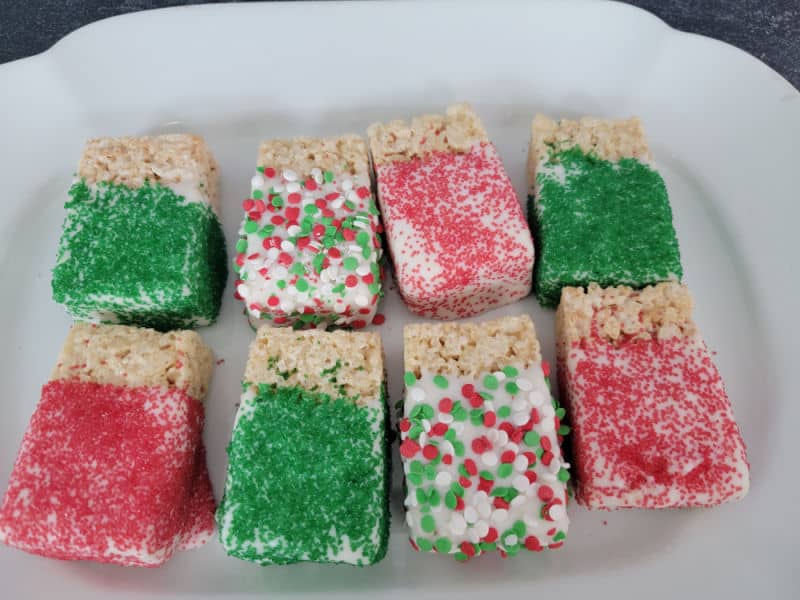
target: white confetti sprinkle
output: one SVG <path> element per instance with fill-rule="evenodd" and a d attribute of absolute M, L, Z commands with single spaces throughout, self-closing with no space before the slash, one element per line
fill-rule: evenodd
<path fill-rule="evenodd" d="M 406 515 L 406 521 L 409 528 L 413 527 L 413 513 L 407 510 Z"/>
<path fill-rule="evenodd" d="M 443 423 L 448 424 L 452 423 L 454 419 L 453 415 L 449 413 L 440 413 L 439 416 L 439 421 Z"/>
<path fill-rule="evenodd" d="M 494 411 L 494 402 L 490 400 L 485 400 L 487 401 L 484 401 L 483 407 L 485 411 Z"/>
<path fill-rule="evenodd" d="M 508 516 L 508 510 L 501 508 L 493 511 L 491 518 L 492 522 L 498 524 L 502 524 L 507 520 Z"/>
<path fill-rule="evenodd" d="M 525 391 L 529 391 L 533 388 L 533 384 L 530 380 L 522 378 L 516 379 L 516 383 L 520 390 Z"/>
<path fill-rule="evenodd" d="M 536 515 L 528 513 L 523 514 L 523 520 L 528 527 L 534 528 L 538 528 L 540 525 L 540 520 Z"/>
<path fill-rule="evenodd" d="M 481 503 L 487 502 L 489 501 L 489 497 L 487 493 L 483 490 L 479 490 L 474 494 L 473 498 L 476 504 Z"/>
<path fill-rule="evenodd" d="M 527 469 L 528 465 L 528 460 L 525 456 L 520 454 L 514 459 L 513 464 L 513 468 L 517 471 L 523 471 Z"/>
<path fill-rule="evenodd" d="M 311 169 L 310 174 L 316 183 L 321 184 L 323 179 L 322 175 L 322 171 L 319 168 L 315 167 Z"/>
<path fill-rule="evenodd" d="M 516 507 L 520 506 L 524 504 L 528 501 L 525 496 L 521 495 L 519 495 L 514 497 L 510 503 L 511 507 Z"/>
<path fill-rule="evenodd" d="M 553 482 L 557 481 L 557 475 L 551 472 L 543 472 L 540 477 L 545 481 L 549 482 Z"/>
<path fill-rule="evenodd" d="M 247 286 L 243 284 L 239 284 L 237 287 L 237 293 L 245 299 L 248 295 L 248 290 Z"/>
<path fill-rule="evenodd" d="M 505 431 L 501 430 L 499 430 L 499 432 L 497 440 L 497 444 L 501 446 L 507 446 L 509 441 L 508 435 Z"/>
<path fill-rule="evenodd" d="M 422 432 L 419 437 L 418 440 L 418 444 L 419 442 L 420 446 L 425 446 L 428 440 L 428 434 L 424 432 Z"/>
<path fill-rule="evenodd" d="M 264 185 L 265 181 L 264 177 L 259 173 L 251 177 L 251 188 L 254 190 L 260 188 Z"/>
<path fill-rule="evenodd" d="M 476 509 L 481 518 L 487 519 L 491 516 L 492 508 L 488 501 L 484 501 L 476 504 Z"/>
<path fill-rule="evenodd" d="M 343 205 L 344 203 L 344 199 L 340 197 L 335 200 L 334 199 L 331 203 L 331 208 L 335 210 L 336 210 L 340 209 Z"/>
<path fill-rule="evenodd" d="M 498 382 L 503 382 L 506 378 L 506 374 L 502 371 L 497 371 L 493 373 Z"/>
<path fill-rule="evenodd" d="M 472 528 L 467 532 L 468 538 L 470 542 L 476 544 L 480 542 L 481 537 L 479 533 L 474 529 L 476 528 Z"/>
<path fill-rule="evenodd" d="M 343 191 L 347 192 L 353 188 L 353 181 L 350 179 L 343 179 L 341 183 L 341 187 Z"/>
<path fill-rule="evenodd" d="M 552 472 L 557 473 L 560 469 L 562 465 L 561 466 L 561 461 L 557 458 L 552 458 L 550 466 L 549 464 L 549 468 Z"/>
<path fill-rule="evenodd" d="M 512 410 L 517 411 L 523 411 L 528 408 L 529 405 L 527 400 L 519 396 L 512 401 L 511 406 Z"/>
<path fill-rule="evenodd" d="M 442 503 L 432 507 L 431 510 L 434 513 L 438 513 L 442 512 L 444 507 L 443 507 Z"/>
<path fill-rule="evenodd" d="M 524 492 L 529 488 L 531 484 L 527 478 L 523 475 L 516 475 L 512 481 L 512 485 L 517 491 Z"/>
<path fill-rule="evenodd" d="M 545 403 L 545 397 L 543 393 L 537 390 L 533 390 L 529 395 L 529 401 L 534 407 L 538 407 Z"/>
<path fill-rule="evenodd" d="M 411 402 L 417 403 L 422 402 L 425 398 L 425 392 L 421 387 L 415 386 L 408 391 L 409 398 L 413 401 Z"/>
<path fill-rule="evenodd" d="M 556 521 L 562 519 L 566 516 L 566 512 L 564 506 L 560 504 L 554 504 L 549 508 L 548 513 L 551 519 L 556 520 Z"/>
<path fill-rule="evenodd" d="M 479 517 L 476 509 L 471 506 L 467 506 L 464 511 L 464 517 L 467 523 L 473 524 L 477 521 Z"/>
<path fill-rule="evenodd" d="M 287 181 L 292 182 L 296 181 L 298 178 L 297 174 L 292 170 L 288 169 L 284 169 L 282 173 L 283 178 Z"/>
<path fill-rule="evenodd" d="M 490 467 L 496 465 L 498 461 L 498 457 L 493 451 L 487 451 L 482 454 L 480 458 L 483 464 Z"/>
<path fill-rule="evenodd" d="M 463 422 L 457 422 L 452 425 L 452 427 L 456 432 L 458 434 L 462 434 L 465 428 L 465 423 Z"/>
<path fill-rule="evenodd" d="M 349 201 L 358 203 L 359 199 L 358 195 L 355 190 L 351 190 L 347 192 L 346 197 Z"/>
<path fill-rule="evenodd" d="M 540 424 L 541 430 L 546 433 L 551 432 L 555 430 L 555 423 L 553 418 L 543 418 Z"/>
<path fill-rule="evenodd" d="M 498 440 L 498 434 L 501 430 L 494 429 L 490 429 L 486 434 L 487 439 L 493 444 L 496 444 Z"/>
<path fill-rule="evenodd" d="M 466 530 L 466 522 L 463 516 L 458 513 L 454 513 L 450 519 L 449 528 L 451 532 L 457 535 L 462 535 Z"/>
<path fill-rule="evenodd" d="M 452 482 L 452 476 L 449 472 L 445 471 L 441 471 L 437 473 L 435 480 L 436 485 L 442 487 L 449 486 Z"/>
<path fill-rule="evenodd" d="M 511 420 L 514 425 L 519 426 L 526 424 L 530 418 L 529 413 L 525 412 L 516 412 L 512 414 Z"/>
<path fill-rule="evenodd" d="M 289 252 L 293 250 L 294 249 L 294 245 L 291 241 L 287 240 L 282 240 L 281 243 L 281 249 L 285 252 Z"/>
<path fill-rule="evenodd" d="M 284 191 L 284 189 L 285 189 L 283 184 L 279 183 L 273 186 L 272 185 L 274 193 L 278 194 Z"/>
<path fill-rule="evenodd" d="M 298 225 L 290 225 L 287 229 L 287 233 L 288 235 L 293 237 L 298 235 L 302 230 L 301 229 Z"/>
<path fill-rule="evenodd" d="M 430 420 L 426 419 L 422 419 L 421 424 L 422 422 L 423 429 L 426 433 L 430 431 L 431 427 L 431 423 Z"/>
<path fill-rule="evenodd" d="M 300 184 L 296 182 L 291 182 L 286 184 L 286 190 L 287 194 L 300 192 L 301 188 Z"/>
<path fill-rule="evenodd" d="M 540 410 L 542 416 L 547 417 L 551 417 L 555 416 L 555 410 L 552 405 L 551 403 L 546 403 Z"/>
<path fill-rule="evenodd" d="M 504 544 L 507 546 L 513 546 L 517 544 L 518 543 L 518 539 L 517 535 L 513 534 L 510 534 L 504 538 Z"/>
<path fill-rule="evenodd" d="M 368 263 L 364 263 L 359 265 L 356 269 L 356 273 L 360 276 L 364 276 L 370 273 L 371 269 L 369 264 Z"/>
<path fill-rule="evenodd" d="M 476 522 L 474 526 L 474 530 L 478 535 L 481 538 L 485 537 L 488 533 L 490 528 L 489 524 L 485 521 L 480 521 Z"/>
<path fill-rule="evenodd" d="M 455 451 L 453 446 L 451 442 L 444 440 L 445 441 L 441 442 L 440 448 L 441 448 L 443 454 L 455 454 Z"/>
<path fill-rule="evenodd" d="M 368 305 L 369 304 L 369 300 L 366 296 L 360 295 L 356 295 L 354 298 L 354 303 L 359 306 L 364 307 Z"/>
<path fill-rule="evenodd" d="M 510 450 L 514 452 L 514 453 L 518 453 L 520 450 L 519 446 L 516 443 L 512 442 L 508 442 L 505 446 L 507 450 Z"/>

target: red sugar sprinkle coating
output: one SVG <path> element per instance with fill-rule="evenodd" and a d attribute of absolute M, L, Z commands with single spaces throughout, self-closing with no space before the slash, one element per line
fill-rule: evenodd
<path fill-rule="evenodd" d="M 41 398 L 24 437 L 0 511 L 0 538 L 7 544 L 32 553 L 65 560 L 84 560 L 150 567 L 162 564 L 177 550 L 204 544 L 213 534 L 215 505 L 207 470 L 201 436 L 204 418 L 202 404 L 180 390 L 157 387 L 128 387 L 73 381 L 57 380 L 43 386 Z"/>
<path fill-rule="evenodd" d="M 394 263 L 398 287 L 410 311 L 423 316 L 445 319 L 460 318 L 479 314 L 491 308 L 510 303 L 528 294 L 531 286 L 533 259 L 532 240 L 519 202 L 494 146 L 484 142 L 465 153 L 433 152 L 420 159 L 387 163 L 376 166 L 378 193 L 389 246 Z"/>
<path fill-rule="evenodd" d="M 742 497 L 749 487 L 749 472 L 744 445 L 720 376 L 704 343 L 699 338 L 678 338 L 627 341 L 615 346 L 602 339 L 594 332 L 590 338 L 574 344 L 559 362 L 559 374 L 570 405 L 573 433 L 574 462 L 577 472 L 576 500 L 589 508 L 707 506 Z"/>

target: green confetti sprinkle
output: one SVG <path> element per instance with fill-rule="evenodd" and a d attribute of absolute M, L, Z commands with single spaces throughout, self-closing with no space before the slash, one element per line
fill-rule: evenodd
<path fill-rule="evenodd" d="M 513 465 L 506 463 L 502 463 L 498 468 L 498 475 L 505 478 L 510 476 L 513 470 Z"/>
<path fill-rule="evenodd" d="M 446 389 L 448 386 L 448 381 L 446 377 L 438 374 L 434 376 L 433 381 L 436 386 L 442 389 Z"/>
<path fill-rule="evenodd" d="M 429 515 L 422 516 L 421 523 L 420 523 L 422 530 L 428 533 L 434 532 L 435 528 L 435 520 L 433 516 Z"/>
<path fill-rule="evenodd" d="M 530 447 L 535 447 L 539 445 L 540 441 L 540 436 L 537 432 L 533 431 L 528 431 L 525 435 L 523 439 L 524 443 Z"/>
<path fill-rule="evenodd" d="M 512 382 L 507 382 L 505 385 L 505 389 L 507 393 L 513 396 L 517 394 L 519 392 L 519 388 L 515 382 L 511 381 Z"/>
<path fill-rule="evenodd" d="M 428 552 L 432 551 L 433 547 L 433 543 L 429 540 L 425 538 L 420 537 L 415 540 L 416 545 L 419 549 L 424 552 Z"/>
<path fill-rule="evenodd" d="M 508 418 L 511 414 L 511 410 L 510 406 L 506 405 L 500 407 L 497 411 L 497 416 L 502 419 Z"/>
<path fill-rule="evenodd" d="M 251 198 L 256 199 L 263 199 L 264 195 L 262 190 L 258 189 L 257 189 L 252 192 Z"/>
<path fill-rule="evenodd" d="M 404 375 L 404 381 L 405 385 L 409 387 L 414 385 L 417 381 L 417 379 L 414 373 L 410 371 L 406 371 Z"/>
<path fill-rule="evenodd" d="M 358 260 L 354 257 L 350 256 L 343 259 L 343 264 L 344 268 L 351 271 L 355 270 L 358 266 Z"/>
<path fill-rule="evenodd" d="M 487 388 L 491 390 L 495 390 L 499 387 L 499 382 L 495 376 L 490 374 L 484 377 L 483 381 L 483 385 Z"/>
<path fill-rule="evenodd" d="M 245 220 L 244 229 L 245 233 L 250 234 L 255 233 L 259 229 L 258 222 L 247 219 L 249 220 Z"/>
<path fill-rule="evenodd" d="M 505 375 L 510 378 L 518 376 L 518 371 L 515 367 L 511 366 L 507 366 L 502 369 L 502 370 Z"/>
<path fill-rule="evenodd" d="M 435 547 L 438 552 L 445 554 L 450 552 L 452 546 L 452 542 L 447 538 L 442 537 L 436 540 Z"/>

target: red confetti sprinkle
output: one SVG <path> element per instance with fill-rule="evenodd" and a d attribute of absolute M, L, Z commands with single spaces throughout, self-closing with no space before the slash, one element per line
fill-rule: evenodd
<path fill-rule="evenodd" d="M 538 490 L 537 494 L 540 500 L 544 502 L 548 502 L 552 499 L 554 495 L 554 491 L 550 486 L 546 485 L 541 485 Z"/>
<path fill-rule="evenodd" d="M 376 325 L 381 325 L 386 322 L 385 321 L 386 319 L 384 314 L 378 313 L 374 317 L 372 322 Z"/>
<path fill-rule="evenodd" d="M 423 455 L 426 459 L 431 460 L 435 459 L 438 456 L 439 452 L 437 447 L 432 445 L 426 445 L 423 450 Z"/>
<path fill-rule="evenodd" d="M 400 445 L 399 449 L 402 456 L 407 458 L 411 458 L 417 454 L 420 450 L 419 444 L 415 441 L 409 438 L 403 441 Z"/>
<path fill-rule="evenodd" d="M 448 397 L 444 397 L 439 401 L 438 406 L 439 411 L 443 413 L 448 413 L 452 410 L 453 404 L 453 400 Z"/>

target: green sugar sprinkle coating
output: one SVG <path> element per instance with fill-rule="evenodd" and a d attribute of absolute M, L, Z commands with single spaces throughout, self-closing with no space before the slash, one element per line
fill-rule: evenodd
<path fill-rule="evenodd" d="M 285 564 L 304 561 L 323 562 L 347 562 L 367 566 L 383 559 L 387 549 L 389 530 L 389 464 L 385 388 L 381 395 L 379 407 L 357 405 L 353 398 L 334 397 L 300 388 L 245 384 L 243 388 L 259 390 L 254 394 L 245 392 L 228 449 L 229 465 L 224 497 L 216 513 L 221 542 L 230 555 L 260 564 Z"/>
<path fill-rule="evenodd" d="M 561 288 L 567 286 L 587 286 L 591 281 L 603 286 L 628 285 L 637 288 L 667 280 L 680 280 L 682 273 L 678 244 L 672 220 L 672 214 L 664 181 L 656 170 L 634 158 L 622 158 L 617 163 L 604 160 L 575 147 L 552 153 L 537 173 L 538 197 L 529 197 L 529 215 L 537 247 L 537 259 L 534 271 L 534 284 L 538 300 L 543 306 L 556 307 L 560 299 Z"/>
<path fill-rule="evenodd" d="M 206 204 L 186 201 L 169 188 L 148 183 L 137 189 L 105 182 L 91 187 L 81 180 L 72 186 L 65 207 L 66 215 L 52 279 L 53 299 L 65 306 L 73 318 L 151 327 L 162 331 L 208 324 L 216 321 L 227 276 L 227 261 L 224 236 L 220 223 L 212 209 Z"/>

